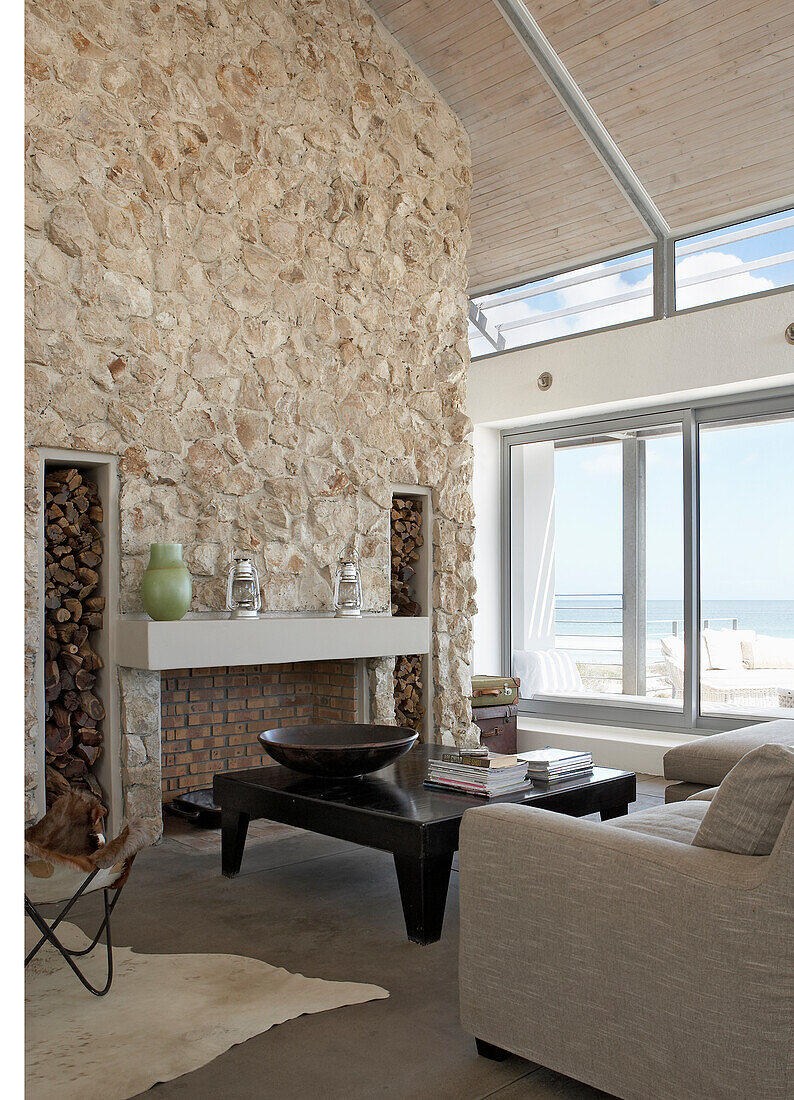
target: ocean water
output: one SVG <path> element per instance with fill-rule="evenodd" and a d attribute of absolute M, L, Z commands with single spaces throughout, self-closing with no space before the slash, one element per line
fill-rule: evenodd
<path fill-rule="evenodd" d="M 622 630 L 620 597 L 567 597 L 556 597 L 556 625 L 557 645 L 574 653 L 579 660 L 614 662 L 620 655 Z M 794 638 L 794 600 L 748 600 L 714 601 L 705 600 L 701 608 L 702 625 L 717 629 L 751 629 L 761 634 L 784 638 Z M 683 602 L 671 600 L 649 600 L 647 606 L 647 658 L 649 662 L 661 659 L 659 639 L 676 633 L 683 637 Z"/>

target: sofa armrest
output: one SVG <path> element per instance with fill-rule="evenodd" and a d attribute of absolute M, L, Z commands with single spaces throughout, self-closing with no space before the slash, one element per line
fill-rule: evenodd
<path fill-rule="evenodd" d="M 582 851 L 586 845 L 587 864 L 595 874 L 608 872 L 611 881 L 629 886 L 635 877 L 657 874 L 666 888 L 688 879 L 696 885 L 739 890 L 753 890 L 763 883 L 770 869 L 765 859 L 700 848 L 644 833 L 610 827 L 608 823 L 578 819 L 528 806 L 497 805 L 467 811 L 463 818 L 460 837 L 460 870 L 492 856 L 494 843 L 502 855 L 501 866 L 509 866 L 514 876 L 530 875 L 537 882 L 538 865 L 547 856 L 552 863 L 566 862 L 566 873 L 582 861 Z"/>
<path fill-rule="evenodd" d="M 741 1098 L 747 1066 L 757 1061 L 754 1035 L 763 1034 L 775 1073 L 787 1059 L 788 1029 L 794 974 L 789 923 L 794 915 L 785 885 L 777 881 L 775 856 L 757 858 L 712 851 L 590 821 L 573 819 L 530 807 L 503 805 L 468 811 L 462 821 L 460 841 L 461 940 L 460 945 L 461 1016 L 464 1028 L 482 1039 L 623 1097 L 675 1096 L 681 1100 L 712 1095 Z M 718 1068 L 694 1051 L 690 1060 L 681 1054 L 707 1042 L 725 1053 Z M 654 1077 L 663 1093 L 648 1087 Z"/>

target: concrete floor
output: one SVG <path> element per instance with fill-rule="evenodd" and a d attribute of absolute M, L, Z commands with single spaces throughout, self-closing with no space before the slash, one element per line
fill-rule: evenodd
<path fill-rule="evenodd" d="M 240 876 L 230 881 L 219 875 L 219 834 L 203 832 L 200 837 L 169 817 L 165 842 L 140 855 L 114 919 L 114 942 L 152 953 L 189 952 L 227 952 L 252 956 L 309 976 L 380 984 L 390 991 L 389 999 L 298 1018 L 240 1044 L 202 1068 L 148 1091 L 152 1100 L 338 1100 L 369 1100 L 381 1096 L 399 1100 L 596 1100 L 605 1094 L 516 1057 L 498 1063 L 476 1056 L 472 1039 L 461 1031 L 458 1019 L 457 958 L 459 908 L 457 874 L 452 875 L 442 940 L 424 948 L 406 941 L 392 859 L 389 855 L 281 826 L 252 826 Z M 663 802 L 664 780 L 638 776 L 638 800 L 632 811 Z"/>

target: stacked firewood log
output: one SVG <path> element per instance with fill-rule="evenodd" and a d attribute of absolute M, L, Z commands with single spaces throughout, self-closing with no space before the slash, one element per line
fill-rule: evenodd
<path fill-rule="evenodd" d="M 396 616 L 417 616 L 422 614 L 422 608 L 416 600 L 413 580 L 424 539 L 422 532 L 422 500 L 396 497 L 392 500 L 391 519 L 391 600 L 392 614 Z M 424 726 L 425 708 L 422 703 L 422 657 L 418 655 L 405 655 L 396 657 L 394 675 L 395 716 L 398 725 L 416 730 L 421 736 Z"/>
<path fill-rule="evenodd" d="M 422 501 L 395 497 L 392 502 L 391 517 L 391 596 L 392 614 L 399 616 L 416 616 L 421 614 L 421 608 L 413 598 L 411 581 L 415 573 L 415 565 L 419 558 L 419 552 L 424 540 L 421 530 L 422 524 Z"/>
<path fill-rule="evenodd" d="M 397 726 L 410 728 L 420 733 L 420 741 L 424 726 L 425 708 L 421 702 L 423 685 L 422 678 L 422 657 L 418 655 L 396 656 L 394 676 L 395 715 Z"/>
<path fill-rule="evenodd" d="M 97 672 L 103 665 L 92 644 L 92 635 L 103 627 L 104 597 L 97 594 L 104 546 L 98 525 L 104 520 L 96 485 L 76 468 L 49 470 L 45 478 L 45 659 L 44 678 L 46 713 L 45 738 L 47 803 L 73 788 L 88 789 L 102 799 L 102 791 L 92 769 L 100 755 L 102 743 L 101 723 L 106 713 L 94 690 Z"/>

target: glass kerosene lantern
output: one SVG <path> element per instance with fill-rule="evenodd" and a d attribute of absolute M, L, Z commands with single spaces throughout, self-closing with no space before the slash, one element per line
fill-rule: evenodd
<path fill-rule="evenodd" d="M 234 559 L 230 568 L 227 589 L 227 608 L 231 613 L 230 618 L 235 619 L 256 618 L 261 607 L 261 598 L 259 577 L 255 566 L 249 558 L 240 557 Z"/>
<path fill-rule="evenodd" d="M 334 608 L 337 616 L 360 616 L 363 604 L 362 590 L 358 555 L 354 546 L 348 546 L 342 551 L 337 567 L 334 586 Z"/>

